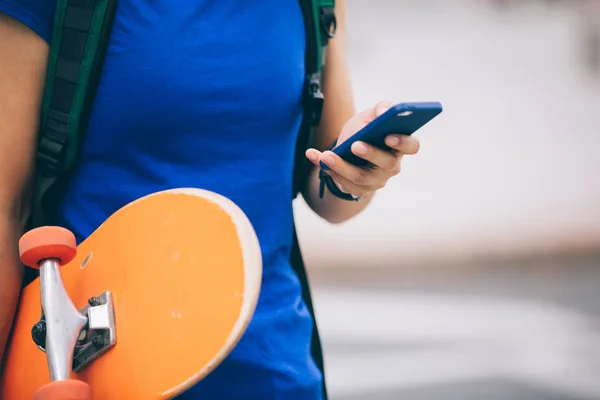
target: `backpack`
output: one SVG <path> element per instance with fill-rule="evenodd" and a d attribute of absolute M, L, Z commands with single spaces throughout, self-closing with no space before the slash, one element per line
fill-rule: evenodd
<path fill-rule="evenodd" d="M 117 0 L 57 0 L 57 4 L 41 113 L 40 131 L 36 157 L 36 168 L 31 215 L 28 225 L 29 229 L 46 224 L 63 189 L 68 175 L 75 163 L 86 128 L 102 69 L 117 5 Z M 303 102 L 304 112 L 295 150 L 292 199 L 296 198 L 308 176 L 312 164 L 303 155 L 311 143 L 313 130 L 320 122 L 324 99 L 321 89 L 321 72 L 325 62 L 328 40 L 334 36 L 336 28 L 335 10 L 335 0 L 299 0 L 306 28 L 305 85 Z M 294 224 L 291 263 L 302 285 L 303 298 L 313 318 L 312 355 L 323 375 L 323 397 L 327 399 L 321 343 L 316 323 L 308 279 Z"/>

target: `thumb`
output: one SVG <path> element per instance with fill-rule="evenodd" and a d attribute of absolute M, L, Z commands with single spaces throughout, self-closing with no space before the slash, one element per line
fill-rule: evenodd
<path fill-rule="evenodd" d="M 392 100 L 384 100 L 379 102 L 373 107 L 365 109 L 355 115 L 345 124 L 339 137 L 337 145 L 340 144 L 352 135 L 360 130 L 393 106 Z"/>
<path fill-rule="evenodd" d="M 377 103 L 374 107 L 364 110 L 361 114 L 362 119 L 365 124 L 368 124 L 391 108 L 393 106 L 393 102 L 390 100 L 384 100 Z"/>

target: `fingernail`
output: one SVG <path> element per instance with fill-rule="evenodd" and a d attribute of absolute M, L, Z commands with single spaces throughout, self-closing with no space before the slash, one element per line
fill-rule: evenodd
<path fill-rule="evenodd" d="M 333 166 L 335 163 L 335 158 L 333 156 L 329 155 L 325 155 L 323 159 L 324 163 L 330 166 Z"/>
<path fill-rule="evenodd" d="M 365 155 L 368 151 L 368 149 L 366 145 L 360 142 L 356 142 L 354 145 L 355 152 L 361 155 Z"/>
<path fill-rule="evenodd" d="M 390 108 L 389 106 L 385 105 L 381 105 L 379 108 L 378 116 L 379 115 L 381 115 L 388 111 Z"/>
<path fill-rule="evenodd" d="M 387 141 L 390 145 L 394 146 L 398 144 L 399 144 L 400 140 L 397 136 L 390 136 Z"/>
<path fill-rule="evenodd" d="M 307 154 L 307 158 L 309 158 L 309 160 L 313 162 L 317 162 L 318 158 L 318 156 L 314 153 L 310 152 L 312 153 Z"/>

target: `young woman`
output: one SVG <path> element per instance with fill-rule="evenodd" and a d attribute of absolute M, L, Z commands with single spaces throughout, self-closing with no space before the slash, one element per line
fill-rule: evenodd
<path fill-rule="evenodd" d="M 223 194 L 239 205 L 250 218 L 262 246 L 264 277 L 257 311 L 244 337 L 226 360 L 215 371 L 180 398 L 189 399 L 320 399 L 322 378 L 310 355 L 312 320 L 302 299 L 300 284 L 289 263 L 293 221 L 291 193 L 294 147 L 302 115 L 302 97 L 304 77 L 305 31 L 302 13 L 297 0 L 184 0 L 120 0 L 108 52 L 78 166 L 70 180 L 59 208 L 57 223 L 72 230 L 80 242 L 119 207 L 145 194 L 173 187 L 199 187 Z M 17 256 L 17 245 L 29 207 L 29 185 L 32 174 L 37 128 L 55 4 L 53 0 L 0 0 L 0 276 L 0 359 L 12 324 L 23 271 Z M 322 160 L 342 191 L 364 198 L 360 201 L 347 201 L 327 193 L 320 199 L 318 169 L 314 167 L 302 193 L 310 207 L 321 217 L 333 223 L 345 222 L 365 208 L 375 192 L 400 171 L 401 156 L 418 152 L 419 144 L 414 137 L 391 135 L 386 140 L 395 151 L 385 152 L 357 142 L 352 151 L 376 165 L 371 169 L 358 169 L 325 150 L 335 141 L 340 143 L 392 105 L 385 101 L 355 115 L 350 87 L 345 50 L 344 0 L 338 0 L 336 10 L 338 25 L 337 37 L 331 41 L 324 76 L 325 109 L 312 146 L 305 154 L 316 166 Z"/>

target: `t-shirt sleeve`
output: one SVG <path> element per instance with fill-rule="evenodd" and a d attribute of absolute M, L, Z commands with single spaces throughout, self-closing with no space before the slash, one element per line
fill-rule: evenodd
<path fill-rule="evenodd" d="M 57 0 L 0 0 L 0 12 L 14 18 L 27 26 L 48 42 L 51 42 L 52 32 L 52 28 L 54 20 L 54 15 Z"/>

